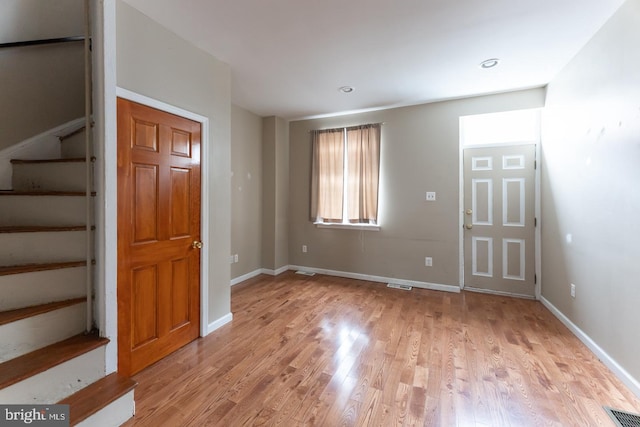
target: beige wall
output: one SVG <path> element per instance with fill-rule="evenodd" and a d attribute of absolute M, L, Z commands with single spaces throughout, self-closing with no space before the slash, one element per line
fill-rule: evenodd
<path fill-rule="evenodd" d="M 232 105 L 231 116 L 231 254 L 238 254 L 238 262 L 231 265 L 231 278 L 237 278 L 253 272 L 262 268 L 262 118 L 242 108 Z"/>
<path fill-rule="evenodd" d="M 289 230 L 288 218 L 289 214 L 289 139 L 288 124 L 284 119 L 272 116 L 263 119 L 263 197 L 262 204 L 263 208 L 262 229 L 262 267 L 274 271 L 287 266 L 289 262 L 288 240 Z"/>
<path fill-rule="evenodd" d="M 290 126 L 290 195 L 289 262 L 293 265 L 447 285 L 459 286 L 459 116 L 527 108 L 542 107 L 544 100 L 544 89 L 526 91 L 429 104 L 330 118 L 292 122 Z M 309 130 L 353 125 L 383 121 L 381 147 L 380 220 L 381 230 L 377 232 L 328 229 L 317 229 L 309 220 L 309 190 L 311 155 Z M 437 202 L 425 202 L 425 191 L 437 191 Z M 425 256 L 433 257 L 433 267 L 424 267 Z M 307 245 L 309 253 L 302 253 L 301 245 Z"/>
<path fill-rule="evenodd" d="M 122 1 L 118 0 L 116 4 L 117 58 L 117 84 L 121 87 L 209 118 L 210 132 L 209 141 L 203 141 L 208 157 L 210 168 L 210 228 L 208 236 L 203 236 L 204 245 L 209 245 L 209 321 L 212 322 L 230 313 L 230 268 L 229 261 L 230 239 L 230 127 L 231 115 L 230 92 L 230 67 L 177 36 Z"/>
<path fill-rule="evenodd" d="M 640 245 L 640 223 L 637 218 L 640 209 L 640 83 L 638 71 L 640 67 L 640 0 L 629 0 L 593 38 L 549 86 L 543 123 L 542 202 L 542 295 L 582 330 L 636 379 L 640 382 L 640 341 L 638 333 L 640 293 Z M 576 299 L 570 297 L 570 283 L 576 284 Z"/>
<path fill-rule="evenodd" d="M 83 42 L 2 49 L 0 52 L 0 115 L 2 122 L 0 129 L 0 150 L 84 115 L 84 63 Z M 84 34 L 83 13 L 83 4 L 81 0 L 62 0 L 54 2 L 43 2 L 39 0 L 3 0 L 0 4 L 0 43 L 70 36 L 80 36 Z"/>

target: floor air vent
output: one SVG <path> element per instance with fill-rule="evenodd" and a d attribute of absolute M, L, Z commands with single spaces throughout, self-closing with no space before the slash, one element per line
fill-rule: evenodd
<path fill-rule="evenodd" d="M 298 274 L 308 276 L 314 276 L 315 274 L 316 273 L 305 271 L 299 270 L 295 273 Z"/>
<path fill-rule="evenodd" d="M 392 288 L 410 291 L 412 288 L 411 286 L 400 284 L 389 283 L 388 282 L 387 287 Z"/>
<path fill-rule="evenodd" d="M 640 415 L 614 409 L 608 407 L 604 407 L 605 410 L 609 415 L 614 422 L 618 427 L 640 427 Z"/>

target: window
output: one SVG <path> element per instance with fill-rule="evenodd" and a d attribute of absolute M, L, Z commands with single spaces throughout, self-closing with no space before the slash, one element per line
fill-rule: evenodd
<path fill-rule="evenodd" d="M 312 131 L 312 144 L 313 156 L 312 165 L 311 220 L 317 224 L 370 225 L 376 225 L 378 220 L 378 193 L 380 150 L 380 123 L 344 128 Z"/>

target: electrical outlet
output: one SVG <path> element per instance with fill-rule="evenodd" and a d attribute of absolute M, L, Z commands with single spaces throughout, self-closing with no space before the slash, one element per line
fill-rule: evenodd
<path fill-rule="evenodd" d="M 426 200 L 429 201 L 435 201 L 436 199 L 436 192 L 426 192 Z"/>
<path fill-rule="evenodd" d="M 572 298 L 575 298 L 576 294 L 576 285 L 572 283 L 570 286 L 570 294 Z"/>
<path fill-rule="evenodd" d="M 234 257 L 234 261 L 236 264 L 239 260 L 239 258 L 238 254 L 235 254 Z"/>
<path fill-rule="evenodd" d="M 303 253 L 307 253 L 307 245 L 302 245 L 302 251 Z"/>
<path fill-rule="evenodd" d="M 430 267 L 433 265 L 432 257 L 425 257 L 425 266 Z"/>

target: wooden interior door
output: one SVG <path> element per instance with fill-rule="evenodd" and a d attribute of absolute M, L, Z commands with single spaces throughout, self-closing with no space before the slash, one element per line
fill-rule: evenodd
<path fill-rule="evenodd" d="M 535 182 L 535 144 L 464 149 L 464 198 L 465 202 L 464 261 L 464 282 L 465 288 L 529 297 L 535 297 Z"/>
<path fill-rule="evenodd" d="M 197 122 L 130 101 L 119 98 L 117 103 L 118 131 L 118 370 L 125 375 L 132 375 L 198 337 L 200 328 L 200 179 L 201 124 Z"/>

